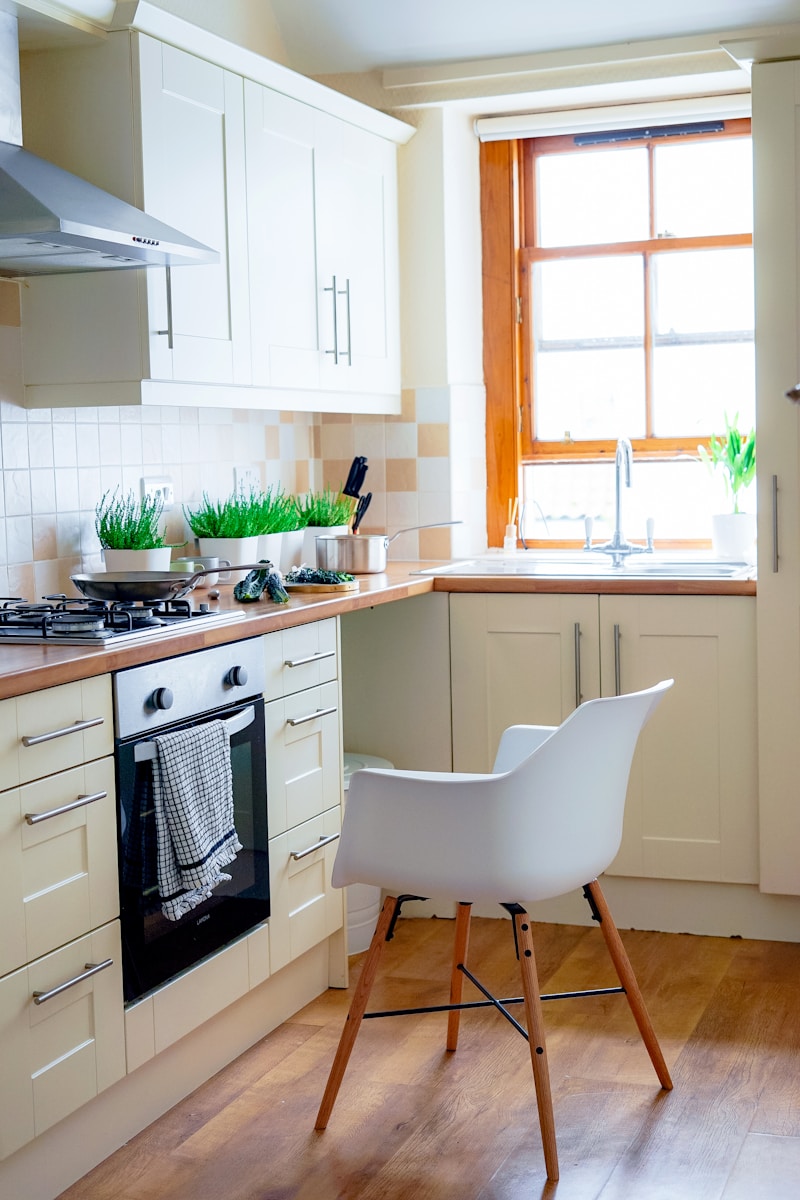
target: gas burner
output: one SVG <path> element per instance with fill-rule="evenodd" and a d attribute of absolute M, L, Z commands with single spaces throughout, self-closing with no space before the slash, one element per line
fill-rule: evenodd
<path fill-rule="evenodd" d="M 55 634 L 83 633 L 92 631 L 103 630 L 105 623 L 104 614 L 100 612 L 80 611 L 82 610 L 70 611 L 54 611 L 48 619 L 48 626 Z"/>

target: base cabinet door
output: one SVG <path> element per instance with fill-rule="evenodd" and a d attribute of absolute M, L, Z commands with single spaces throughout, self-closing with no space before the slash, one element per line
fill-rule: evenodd
<path fill-rule="evenodd" d="M 116 920 L 0 980 L 0 1055 L 3 1065 L 3 1086 L 0 1090 L 0 1159 L 9 1155 L 123 1077 L 126 1071 L 119 924 Z M 103 965 L 102 969 L 92 974 L 91 967 Z"/>
<path fill-rule="evenodd" d="M 676 682 L 640 739 L 631 774 L 622 846 L 611 869 L 613 873 L 651 877 L 747 883 L 758 882 L 756 662 L 755 603 L 746 597 L 714 597 L 600 596 L 601 673 L 603 695 L 623 693 L 647 687 L 667 677 Z"/>
<path fill-rule="evenodd" d="M 331 887 L 331 874 L 341 827 L 341 809 L 339 805 L 270 840 L 271 917 L 270 922 L 270 966 L 273 973 L 328 937 L 342 927 L 344 919 L 342 890 Z"/>
<path fill-rule="evenodd" d="M 611 871 L 622 875 L 748 883 L 758 881 L 758 838 L 755 602 L 748 597 L 582 596 L 496 594 L 451 596 L 454 770 L 490 771 L 502 730 L 512 724 L 558 725 L 576 705 L 578 693 L 583 700 L 646 688 L 667 677 L 676 683 L 642 735 L 631 772 L 622 845 Z"/>
<path fill-rule="evenodd" d="M 454 595 L 450 599 L 453 733 L 453 770 L 458 771 L 490 772 L 503 729 L 513 724 L 559 725 L 580 701 L 599 694 L 598 616 L 596 595 L 524 595 L 520 594 Z"/>

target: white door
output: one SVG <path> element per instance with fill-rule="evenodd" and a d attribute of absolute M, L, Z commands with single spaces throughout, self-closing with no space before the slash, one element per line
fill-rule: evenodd
<path fill-rule="evenodd" d="M 752 599 L 735 597 L 600 596 L 601 679 L 604 696 L 647 688 L 665 678 L 674 678 L 675 684 L 642 734 L 631 773 L 622 846 L 610 873 L 650 877 L 754 883 L 758 878 L 755 613 Z"/>
<path fill-rule="evenodd" d="M 452 663 L 453 770 L 482 772 L 491 770 L 502 731 L 512 724 L 559 725 L 576 706 L 579 700 L 600 695 L 597 595 L 519 594 L 452 595 L 450 598 Z"/>
<path fill-rule="evenodd" d="M 142 35 L 135 42 L 139 71 L 143 193 L 144 208 L 152 215 L 220 253 L 218 264 L 176 268 L 171 271 L 151 268 L 146 273 L 150 378 L 225 384 L 247 384 L 251 381 L 244 148 L 243 81 L 227 71 Z"/>

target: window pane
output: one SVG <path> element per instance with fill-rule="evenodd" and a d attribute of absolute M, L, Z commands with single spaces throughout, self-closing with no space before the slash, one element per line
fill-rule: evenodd
<path fill-rule="evenodd" d="M 656 304 L 656 335 L 743 332 L 752 337 L 754 326 L 753 253 L 751 248 L 738 248 L 654 255 L 654 277 Z"/>
<path fill-rule="evenodd" d="M 538 161 L 538 237 L 540 246 L 583 245 L 644 239 L 649 236 L 649 216 L 647 152 L 643 149 L 616 149 L 585 151 L 570 154 L 542 156 Z"/>
<path fill-rule="evenodd" d="M 643 264 L 640 256 L 603 256 L 593 258 L 556 261 L 537 264 L 534 279 L 535 294 L 539 297 L 535 307 L 537 342 L 541 342 L 635 338 L 641 340 L 644 326 L 643 307 Z"/>
<path fill-rule="evenodd" d="M 728 138 L 715 141 L 684 142 L 679 144 L 655 146 L 655 181 L 656 229 L 659 237 L 678 237 L 751 232 L 753 227 L 752 196 L 752 154 L 750 138 Z"/>
<path fill-rule="evenodd" d="M 640 437 L 644 435 L 644 356 L 640 349 L 575 349 L 542 353 L 537 356 L 535 380 L 535 435 L 539 440 L 558 441 L 568 435 L 573 440 L 615 439 L 621 436 Z"/>
<path fill-rule="evenodd" d="M 726 412 L 732 418 L 738 413 L 740 429 L 753 427 L 755 419 L 755 365 L 754 346 L 752 342 L 657 347 L 654 354 L 654 433 L 661 437 L 707 437 L 710 433 L 724 433 Z"/>
<path fill-rule="evenodd" d="M 624 534 L 632 541 L 645 542 L 647 518 L 654 518 L 656 541 L 670 539 L 711 539 L 711 513 L 728 511 L 729 505 L 719 473 L 713 473 L 699 460 L 681 460 L 665 462 L 638 461 L 634 458 L 630 489 L 623 488 L 621 494 L 621 523 Z M 608 539 L 613 532 L 615 511 L 614 463 L 527 464 L 523 471 L 523 516 L 520 533 L 527 540 L 565 539 L 583 542 L 585 536 L 584 517 L 593 517 L 593 540 Z M 743 499 L 746 511 L 755 511 L 756 489 L 752 485 Z"/>

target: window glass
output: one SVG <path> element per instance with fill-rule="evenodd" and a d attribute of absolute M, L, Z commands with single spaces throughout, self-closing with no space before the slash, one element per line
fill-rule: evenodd
<path fill-rule="evenodd" d="M 658 237 L 680 237 L 749 232 L 753 229 L 751 142 L 749 138 L 727 138 L 716 140 L 686 141 L 655 146 L 655 197 L 656 231 Z"/>
<path fill-rule="evenodd" d="M 544 247 L 593 244 L 638 240 L 649 237 L 648 162 L 645 149 L 603 149 L 571 154 L 543 156 L 538 163 L 538 244 Z"/>

